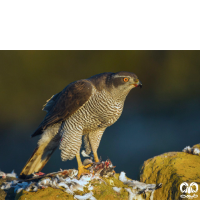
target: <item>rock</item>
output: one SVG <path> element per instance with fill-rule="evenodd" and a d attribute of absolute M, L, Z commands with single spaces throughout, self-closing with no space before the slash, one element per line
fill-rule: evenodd
<path fill-rule="evenodd" d="M 41 173 L 33 174 L 33 176 L 28 179 L 23 179 L 17 178 L 16 173 L 13 177 L 14 172 L 11 173 L 11 176 L 5 176 L 5 173 L 1 173 L 2 175 L 2 181 L 0 185 L 0 189 L 2 189 L 3 195 L 2 199 L 17 200 L 25 200 L 46 199 L 50 200 L 57 199 L 68 199 L 91 200 L 118 199 L 141 200 L 153 200 L 154 191 L 162 186 L 162 184 L 148 184 L 127 178 L 125 172 L 121 172 L 120 174 L 115 174 L 114 168 L 115 168 L 110 160 L 107 160 L 96 163 L 92 163 L 88 168 L 88 174 L 83 174 L 79 180 L 77 176 L 78 171 L 74 169 L 62 170 L 57 172 L 53 172 L 48 174 Z M 10 180 L 9 182 L 8 177 Z"/>
<path fill-rule="evenodd" d="M 2 185 L 6 182 L 9 182 L 15 180 L 17 179 L 12 177 L 7 177 L 5 178 L 0 178 L 0 200 L 6 200 L 4 199 L 9 200 L 14 199 L 15 197 L 14 189 L 11 189 L 8 191 L 7 192 L 2 189 L 1 190 Z"/>
<path fill-rule="evenodd" d="M 77 190 L 76 192 L 75 190 L 73 194 L 66 193 L 65 188 L 60 188 L 58 189 L 50 187 L 44 188 L 45 189 L 40 189 L 39 188 L 37 192 L 29 192 L 25 190 L 23 190 L 17 194 L 15 199 L 18 200 L 27 200 L 44 199 L 44 197 L 49 200 L 58 199 L 56 200 L 63 199 L 74 199 L 74 197 L 78 199 L 87 199 L 86 196 L 89 199 L 106 200 L 104 199 L 114 200 L 118 199 L 123 200 L 127 199 L 134 200 L 152 200 L 153 195 L 152 192 L 156 189 L 149 188 L 149 184 L 146 184 L 138 182 L 134 182 L 134 186 L 136 185 L 135 184 L 139 183 L 138 187 L 129 186 L 129 183 L 133 183 L 132 180 L 126 177 L 124 172 L 122 172 L 121 177 L 123 176 L 125 183 L 119 180 L 119 174 L 116 174 L 112 177 L 101 177 L 102 182 L 98 179 L 94 179 L 89 182 L 89 187 L 85 186 L 83 191 Z M 91 190 L 88 189 L 91 188 Z M 117 187 L 117 192 L 116 190 Z"/>
<path fill-rule="evenodd" d="M 194 198 L 181 198 L 180 195 L 184 195 L 181 197 L 190 197 L 194 195 L 198 195 L 195 199 L 200 199 L 200 156 L 187 153 L 183 152 L 169 152 L 152 158 L 145 161 L 141 169 L 140 176 L 140 181 L 146 183 L 163 183 L 162 188 L 154 192 L 154 200 L 165 200 L 192 199 Z M 199 190 L 194 187 L 193 192 L 189 193 L 182 193 L 180 189 L 180 185 L 185 182 L 189 187 L 191 183 L 194 182 L 198 184 Z M 198 149 L 199 145 L 196 145 L 194 147 Z M 182 187 L 182 192 L 184 189 Z M 198 191 L 196 192 L 196 194 L 194 191 Z"/>

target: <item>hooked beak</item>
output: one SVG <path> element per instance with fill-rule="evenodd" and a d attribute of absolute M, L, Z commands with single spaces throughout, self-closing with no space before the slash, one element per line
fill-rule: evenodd
<path fill-rule="evenodd" d="M 141 89 L 142 87 L 142 83 L 138 80 L 137 84 L 132 84 L 136 87 L 138 87 L 138 85 Z"/>
<path fill-rule="evenodd" d="M 139 82 L 138 87 L 139 85 L 140 89 L 142 88 L 142 84 L 139 80 Z"/>

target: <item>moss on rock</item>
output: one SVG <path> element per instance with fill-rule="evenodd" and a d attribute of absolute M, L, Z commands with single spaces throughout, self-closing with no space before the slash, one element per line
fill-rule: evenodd
<path fill-rule="evenodd" d="M 125 184 L 121 181 L 119 179 L 119 174 L 115 174 L 113 177 L 103 178 L 102 177 L 103 182 L 98 180 L 93 179 L 90 183 L 93 188 L 92 192 L 94 197 L 99 200 L 103 200 L 107 199 L 112 200 L 120 199 L 121 200 L 125 200 L 129 199 L 129 192 L 125 189 L 129 188 L 132 189 L 132 187 Z M 61 186 L 60 189 L 56 189 L 49 187 L 44 189 L 40 189 L 36 192 L 28 192 L 24 190 L 23 190 L 16 195 L 15 200 L 28 200 L 43 199 L 51 200 L 58 199 L 56 200 L 67 199 L 74 199 L 74 195 L 70 195 L 66 192 L 64 190 Z M 150 196 L 151 192 L 147 192 L 147 193 L 138 194 L 136 199 L 145 200 L 150 200 Z M 73 193 L 76 195 L 83 195 L 90 192 L 88 189 L 88 187 L 84 187 L 84 191 L 77 191 Z M 113 191 L 113 187 L 117 187 L 121 188 L 120 192 Z M 132 179 L 126 178 L 130 181 Z"/>
<path fill-rule="evenodd" d="M 44 189 L 40 189 L 36 192 L 28 192 L 24 190 L 17 194 L 15 199 L 18 200 L 34 200 L 38 199 L 45 200 L 47 199 L 50 200 L 61 199 L 59 200 L 65 199 L 72 200 L 74 199 L 72 195 L 70 195 L 67 193 L 59 189 L 55 189 L 50 187 Z"/>
<path fill-rule="evenodd" d="M 93 195 L 96 199 L 100 200 L 111 199 L 109 200 L 120 199 L 128 199 L 128 192 L 123 188 L 128 188 L 128 186 L 123 184 L 123 182 L 119 181 L 119 174 L 115 174 L 115 176 L 113 177 L 106 178 L 102 178 L 103 181 L 106 181 L 101 183 L 97 180 L 93 180 L 92 179 L 91 184 L 94 188 L 92 191 L 94 195 Z M 28 192 L 24 190 L 17 194 L 15 199 L 18 200 L 26 200 L 45 199 L 51 200 L 56 199 L 74 199 L 73 195 L 70 195 L 62 189 L 56 189 L 49 187 L 44 189 L 40 189 L 36 192 Z M 86 188 L 85 187 L 83 192 L 79 191 L 76 191 L 75 194 L 79 195 L 83 195 L 86 193 L 91 192 Z M 113 190 L 114 185 L 116 187 L 120 187 L 122 188 L 119 194 Z"/>
<path fill-rule="evenodd" d="M 3 190 L 1 188 L 0 191 L 0 200 L 5 200 L 6 196 L 7 193 Z M 1 187 L 2 183 L 6 181 L 6 179 L 0 178 L 0 189 Z"/>
<path fill-rule="evenodd" d="M 154 200 L 159 200 L 164 199 L 171 200 L 184 199 L 180 197 L 181 193 L 180 188 L 180 184 L 184 182 L 190 183 L 195 182 L 200 186 L 200 156 L 186 153 L 182 152 L 169 152 L 152 158 L 144 162 L 141 170 L 140 179 L 141 182 L 150 183 L 163 183 L 162 188 L 154 192 Z M 200 199 L 200 190 L 195 194 L 199 197 L 194 199 Z"/>

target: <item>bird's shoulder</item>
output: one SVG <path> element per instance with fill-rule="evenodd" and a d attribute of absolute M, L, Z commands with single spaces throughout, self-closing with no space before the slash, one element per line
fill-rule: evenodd
<path fill-rule="evenodd" d="M 43 110 L 47 112 L 49 112 L 65 102 L 65 103 L 69 104 L 69 102 L 73 103 L 74 101 L 72 102 L 70 101 L 75 100 L 76 104 L 78 105 L 81 103 L 79 102 L 84 102 L 88 100 L 88 99 L 91 95 L 92 91 L 92 87 L 93 87 L 91 82 L 85 79 L 83 79 L 71 83 L 67 86 L 60 92 L 52 96 L 46 103 L 43 107 Z"/>
<path fill-rule="evenodd" d="M 65 87 L 61 92 L 55 95 L 49 100 L 48 100 L 43 109 L 43 110 L 47 111 L 47 114 L 42 122 L 39 126 L 38 129 L 32 134 L 32 138 L 33 136 L 41 134 L 43 129 L 45 129 L 49 126 L 63 121 L 70 117 L 73 114 L 85 104 L 88 100 L 92 94 L 93 89 L 93 85 L 90 81 L 86 79 L 82 79 L 74 82 Z"/>
<path fill-rule="evenodd" d="M 90 97 L 92 93 L 92 85 L 89 80 L 84 79 L 82 80 L 76 81 L 70 84 L 66 87 L 59 93 L 57 97 L 51 99 L 53 100 L 50 101 L 56 101 L 54 102 L 53 102 L 51 107 L 49 110 L 49 116 L 55 116 L 59 118 L 60 120 L 65 119 L 71 115 L 83 105 Z"/>

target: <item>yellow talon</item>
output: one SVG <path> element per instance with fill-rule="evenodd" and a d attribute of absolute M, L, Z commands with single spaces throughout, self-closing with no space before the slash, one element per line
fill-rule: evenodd
<path fill-rule="evenodd" d="M 85 165 L 84 167 L 83 165 L 79 167 L 78 170 L 78 176 L 77 174 L 78 178 L 78 180 L 81 176 L 82 175 L 90 173 L 90 171 L 85 169 Z"/>
<path fill-rule="evenodd" d="M 93 165 L 91 164 L 89 164 L 85 166 L 82 164 L 81 159 L 79 154 L 76 154 L 77 161 L 78 165 L 78 176 L 77 174 L 78 178 L 78 179 L 82 176 L 80 175 L 86 174 L 87 172 L 87 174 L 91 172 L 85 168 L 87 168 Z"/>

